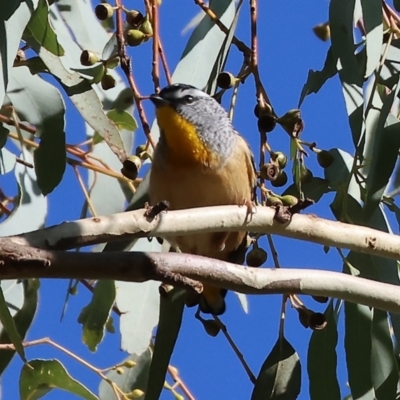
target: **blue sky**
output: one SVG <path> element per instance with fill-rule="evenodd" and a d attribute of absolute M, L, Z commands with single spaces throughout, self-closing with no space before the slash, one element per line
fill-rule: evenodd
<path fill-rule="evenodd" d="M 259 60 L 261 77 L 277 114 L 282 115 L 290 109 L 297 108 L 298 99 L 309 70 L 322 68 L 329 45 L 318 40 L 312 32 L 312 27 L 327 20 L 329 3 L 325 1 L 275 1 L 259 2 Z M 246 399 L 250 397 L 252 385 L 236 357 L 221 334 L 214 338 L 207 335 L 198 321 L 194 319 L 193 309 L 186 309 L 182 328 L 171 363 L 179 369 L 182 378 L 197 399 Z M 88 303 L 91 295 L 81 286 L 78 295 L 70 300 L 64 321 L 59 321 L 68 282 L 43 280 L 41 287 L 39 311 L 27 338 L 32 339 L 48 336 L 98 366 L 108 366 L 121 360 L 125 355 L 119 349 L 119 334 L 107 335 L 97 354 L 91 354 L 81 342 L 81 326 L 75 321 L 82 307 Z M 281 296 L 249 296 L 249 315 L 243 312 L 235 296 L 230 293 L 227 298 L 228 310 L 222 319 L 255 375 L 277 339 Z M 305 125 L 302 139 L 317 142 L 319 148 L 326 149 L 337 147 L 353 152 L 345 108 L 338 79 L 333 77 L 318 94 L 309 96 L 305 101 L 301 110 Z M 192 1 L 164 2 L 160 9 L 161 31 L 165 51 L 171 70 L 176 65 L 190 33 L 181 33 L 189 20 L 200 11 Z M 282 267 L 293 268 L 317 268 L 339 271 L 342 267 L 340 257 L 334 252 L 325 255 L 321 246 L 275 237 L 275 242 Z M 71 169 L 67 169 L 64 181 L 49 197 L 48 225 L 79 218 L 83 199 Z M 256 102 L 253 82 L 250 77 L 245 85 L 241 85 L 234 120 L 235 128 L 248 140 L 257 157 L 259 142 L 257 127 L 253 109 Z M 299 399 L 308 399 L 308 382 L 306 370 L 307 347 L 311 332 L 299 324 L 296 312 L 288 307 L 285 335 L 299 354 L 302 365 L 302 391 Z M 99 381 L 95 375 L 47 346 L 27 349 L 28 358 L 60 358 L 74 376 L 79 378 L 96 393 Z M 132 50 L 134 74 L 142 94 L 150 94 L 153 90 L 150 74 L 149 43 L 146 47 Z M 85 134 L 80 116 L 67 99 L 67 142 L 74 143 L 83 140 Z M 17 375 L 22 362 L 16 358 L 2 380 L 4 399 L 18 398 Z M 267 138 L 275 151 L 290 152 L 288 135 L 278 126 Z M 248 4 L 244 2 L 236 35 L 248 44 L 250 38 Z M 328 195 L 308 211 L 319 216 L 334 219 L 328 207 L 334 196 Z M 345 388 L 346 376 L 343 352 L 343 337 L 339 337 L 339 377 L 343 396 L 348 394 Z M 232 48 L 226 69 L 236 71 L 242 60 L 241 54 Z M 323 172 L 312 153 L 306 163 L 316 176 L 323 176 Z M 304 297 L 305 304 L 317 311 L 323 311 L 325 306 L 317 303 L 310 298 Z M 57 391 L 45 397 L 49 399 L 74 399 L 71 395 Z M 145 108 L 151 121 L 154 115 L 151 103 L 146 103 Z M 138 130 L 136 144 L 143 143 L 143 135 Z M 270 256 L 266 267 L 274 266 Z M 162 398 L 173 398 L 167 391 Z M 267 242 L 261 241 L 268 252 Z"/>

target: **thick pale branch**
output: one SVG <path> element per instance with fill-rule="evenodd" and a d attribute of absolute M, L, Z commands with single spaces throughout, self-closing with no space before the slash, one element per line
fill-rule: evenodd
<path fill-rule="evenodd" d="M 163 212 L 152 220 L 146 218 L 143 209 L 106 216 L 84 219 L 72 222 L 66 222 L 59 225 L 18 236 L 13 237 L 14 242 L 23 245 L 29 245 L 40 248 L 67 249 L 100 243 L 147 236 L 169 237 L 183 234 L 207 232 L 249 230 L 253 232 L 275 234 L 291 238 L 303 240 L 333 247 L 346 248 L 369 254 L 400 260 L 400 236 L 390 234 L 369 228 L 322 219 L 310 214 L 306 215 L 295 214 L 289 223 L 283 224 L 274 219 L 275 209 L 267 207 L 257 207 L 257 213 L 250 218 L 246 218 L 247 211 L 246 207 L 228 206 L 221 206 Z"/>
<path fill-rule="evenodd" d="M 109 252 L 103 253 L 80 253 L 38 249 L 27 246 L 16 245 L 10 238 L 2 238 L 0 242 L 0 279 L 10 279 L 34 277 L 55 278 L 102 279 L 113 279 L 140 282 L 148 280 L 155 280 L 194 287 L 193 280 L 249 294 L 262 294 L 293 293 L 337 298 L 366 305 L 393 312 L 400 312 L 400 287 L 335 272 L 316 270 L 249 268 L 203 257 L 176 253 Z M 185 283 L 185 277 L 191 280 Z"/>

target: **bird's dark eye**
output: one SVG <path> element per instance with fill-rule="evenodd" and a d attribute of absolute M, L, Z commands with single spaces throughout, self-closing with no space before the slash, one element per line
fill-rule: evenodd
<path fill-rule="evenodd" d="M 194 97 L 190 95 L 186 95 L 184 98 L 184 100 L 186 104 L 190 104 L 193 103 L 194 99 Z"/>

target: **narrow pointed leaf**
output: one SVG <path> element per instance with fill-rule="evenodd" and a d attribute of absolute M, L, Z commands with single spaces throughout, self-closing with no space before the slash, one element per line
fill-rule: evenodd
<path fill-rule="evenodd" d="M 345 302 L 345 341 L 346 359 L 348 374 L 348 379 L 351 392 L 354 399 L 360 398 L 374 400 L 374 394 L 371 376 L 371 352 L 372 348 L 371 339 L 371 334 L 372 316 L 369 307 Z"/>
<path fill-rule="evenodd" d="M 338 338 L 337 326 L 334 314 L 333 304 L 332 300 L 325 312 L 327 326 L 322 330 L 313 332 L 309 344 L 307 366 L 310 385 L 309 390 L 311 400 L 340 400 L 341 398 L 339 385 L 337 377 L 337 358 L 336 349 Z"/>
<path fill-rule="evenodd" d="M 15 348 L 17 352 L 23 361 L 26 362 L 25 352 L 22 344 L 22 340 L 17 328 L 14 320 L 7 305 L 2 288 L 0 287 L 0 321 L 3 327 Z"/>
<path fill-rule="evenodd" d="M 186 291 L 181 289 L 176 288 L 169 292 L 165 297 L 161 296 L 160 303 L 160 318 L 154 345 L 154 351 L 149 373 L 148 383 L 146 391 L 145 400 L 158 400 L 163 388 L 169 363 L 177 338 L 181 326 L 184 307 L 184 303 L 186 295 Z"/>
<path fill-rule="evenodd" d="M 323 69 L 321 71 L 317 71 L 309 70 L 307 80 L 302 89 L 298 105 L 298 108 L 300 108 L 305 98 L 310 94 L 314 93 L 318 93 L 321 88 L 326 82 L 329 79 L 336 75 L 337 71 L 337 58 L 334 57 L 331 46 L 327 53 L 326 58 Z"/>
<path fill-rule="evenodd" d="M 90 303 L 83 308 L 78 318 L 78 322 L 82 324 L 83 334 L 83 340 L 92 352 L 96 351 L 98 345 L 102 340 L 104 336 L 106 325 L 110 317 L 111 310 L 115 300 L 115 285 L 114 281 L 106 280 L 99 280 L 94 289 L 92 298 Z"/>
<path fill-rule="evenodd" d="M 397 397 L 396 396 L 399 372 L 397 364 L 394 355 L 394 349 L 388 322 L 388 317 L 386 312 L 374 309 L 374 312 L 372 324 L 372 357 L 371 355 L 372 367 L 371 374 L 377 400 L 384 400 Z"/>
<path fill-rule="evenodd" d="M 361 0 L 364 25 L 366 36 L 366 47 L 367 59 L 365 77 L 369 77 L 374 72 L 378 66 L 380 61 L 383 32 L 382 4 L 380 0 Z"/>
<path fill-rule="evenodd" d="M 39 281 L 35 279 L 29 279 L 22 282 L 15 282 L 15 285 L 19 285 L 23 286 L 23 302 L 22 307 L 18 309 L 13 318 L 17 330 L 22 340 L 25 338 L 26 333 L 32 322 L 36 311 L 38 300 L 38 295 Z M 4 350 L 0 350 L 0 375 L 1 375 L 15 354 L 15 351 Z M 0 336 L 0 343 L 4 344 L 12 342 L 6 330 L 2 329 Z M 6 291 L 5 296 L 7 303 L 9 303 L 13 300 Z"/>
<path fill-rule="evenodd" d="M 39 399 L 46 395 L 47 393 L 56 388 L 64 390 L 86 400 L 98 400 L 98 397 L 96 396 L 78 381 L 72 378 L 62 364 L 57 360 L 41 360 L 37 359 L 29 361 L 29 364 L 25 364 L 21 371 L 19 383 L 20 389 L 20 396 L 21 400 L 34 400 Z"/>
<path fill-rule="evenodd" d="M 296 400 L 300 392 L 301 378 L 301 367 L 299 358 L 297 353 L 290 343 L 283 337 L 277 341 L 261 368 L 252 394 L 251 400 L 265 400 L 269 399 L 284 400 Z"/>
<path fill-rule="evenodd" d="M 57 56 L 64 56 L 64 50 L 57 40 L 57 36 L 49 22 L 49 6 L 47 0 L 39 0 L 38 6 L 32 14 L 30 21 L 26 28 L 26 34 L 33 36 L 40 45 L 44 47 L 52 53 Z"/>

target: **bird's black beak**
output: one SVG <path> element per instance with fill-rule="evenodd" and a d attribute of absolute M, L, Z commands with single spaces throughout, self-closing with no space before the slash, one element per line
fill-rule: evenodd
<path fill-rule="evenodd" d="M 169 104 L 169 101 L 162 97 L 158 94 L 152 94 L 151 96 L 150 94 L 150 99 L 156 107 L 159 107 L 164 106 Z"/>

